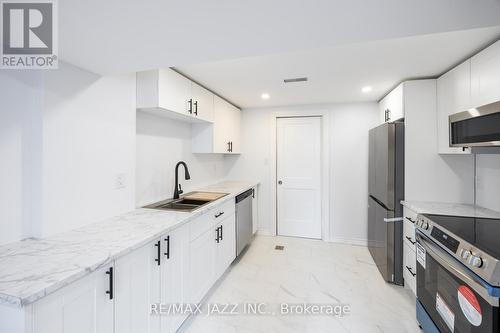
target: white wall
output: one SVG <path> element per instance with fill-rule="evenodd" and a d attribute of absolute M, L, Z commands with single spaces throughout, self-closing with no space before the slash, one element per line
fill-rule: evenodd
<path fill-rule="evenodd" d="M 366 242 L 367 220 L 368 164 L 368 130 L 376 125 L 378 120 L 378 107 L 376 103 L 358 103 L 355 104 L 319 105 L 264 109 L 248 109 L 242 111 L 242 147 L 244 153 L 240 156 L 233 156 L 227 157 L 227 178 L 257 180 L 262 183 L 259 192 L 259 226 L 260 232 L 272 234 L 274 226 L 272 219 L 271 205 L 272 151 L 271 147 L 272 135 L 272 116 L 287 114 L 319 115 L 328 114 L 329 124 L 330 146 L 330 200 L 329 204 L 330 216 L 330 239 L 355 243 L 362 243 Z"/>
<path fill-rule="evenodd" d="M 32 219 L 39 217 L 41 158 L 42 130 L 42 115 L 41 108 L 43 75 L 38 71 L 12 71 L 2 70 L 0 74 L 0 244 L 12 242 L 31 235 Z"/>
<path fill-rule="evenodd" d="M 190 124 L 141 112 L 137 112 L 137 144 L 136 181 L 136 205 L 140 206 L 173 197 L 174 187 L 174 172 L 176 163 L 182 160 L 186 162 L 191 176 L 191 180 L 184 180 L 184 169 L 180 167 L 179 178 L 185 193 L 193 189 L 219 181 L 225 174 L 223 155 L 201 154 L 191 154 L 191 128 Z"/>
<path fill-rule="evenodd" d="M 34 231 L 36 236 L 46 236 L 111 217 L 134 209 L 135 127 L 135 74 L 102 77 L 67 64 L 61 63 L 57 71 L 47 71 L 44 89 L 43 114 L 43 188 L 42 223 L 36 227 Z M 125 188 L 115 189 L 116 176 L 120 174 L 125 176 Z"/>
<path fill-rule="evenodd" d="M 477 155 L 477 164 L 476 175 L 477 179 L 476 186 L 477 193 L 476 198 L 477 205 L 494 210 L 500 211 L 500 155 Z"/>
<path fill-rule="evenodd" d="M 473 203 L 473 188 L 474 184 L 473 171 L 473 157 L 466 155 L 441 155 L 437 154 L 436 80 L 416 80 L 404 82 L 405 132 L 405 200 L 412 201 L 426 201 L 460 203 Z"/>

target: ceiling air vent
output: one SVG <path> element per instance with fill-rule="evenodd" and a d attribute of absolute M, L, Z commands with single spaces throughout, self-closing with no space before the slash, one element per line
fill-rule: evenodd
<path fill-rule="evenodd" d="M 294 78 L 288 79 L 284 79 L 284 83 L 302 82 L 304 82 L 308 81 L 308 77 L 301 77 L 299 78 Z"/>

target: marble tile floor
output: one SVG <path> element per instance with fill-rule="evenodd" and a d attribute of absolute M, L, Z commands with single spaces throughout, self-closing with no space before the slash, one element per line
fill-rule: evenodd
<path fill-rule="evenodd" d="M 366 247 L 323 242 L 323 241 L 286 237 L 257 236 L 244 255 L 231 266 L 229 270 L 214 287 L 204 301 L 208 304 L 239 304 L 238 310 L 239 314 L 193 316 L 185 322 L 180 331 L 184 333 L 237 332 L 345 332 L 382 333 L 421 332 L 415 318 L 415 298 L 407 289 L 385 283 L 381 277 Z M 350 313 L 341 317 L 330 315 L 284 315 L 280 313 L 280 303 L 297 304 L 341 304 L 350 306 Z M 264 303 L 264 310 L 276 314 L 260 315 L 242 314 L 244 303 Z M 284 251 L 275 250 L 275 245 L 284 245 Z"/>

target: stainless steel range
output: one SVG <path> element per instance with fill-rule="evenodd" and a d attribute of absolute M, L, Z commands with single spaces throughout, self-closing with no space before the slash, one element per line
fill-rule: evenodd
<path fill-rule="evenodd" d="M 422 214 L 417 217 L 416 225 L 417 253 L 417 319 L 426 332 L 499 332 L 500 326 L 500 310 L 499 306 L 500 288 L 500 219 L 456 216 Z"/>

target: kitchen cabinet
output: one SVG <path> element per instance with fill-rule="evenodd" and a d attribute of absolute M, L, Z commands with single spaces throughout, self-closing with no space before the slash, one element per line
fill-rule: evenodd
<path fill-rule="evenodd" d="M 470 150 L 449 146 L 449 115 L 467 110 L 472 107 L 471 92 L 471 61 L 467 60 L 458 66 L 454 68 L 437 79 L 437 136 L 438 140 L 437 147 L 439 154 L 470 154 Z"/>
<path fill-rule="evenodd" d="M 187 281 L 189 274 L 189 229 L 188 225 L 184 225 L 170 232 L 162 237 L 162 253 L 161 276 L 161 303 L 166 305 L 171 304 L 184 304 L 188 302 L 188 297 L 189 287 Z M 176 314 L 161 316 L 161 323 L 162 333 L 175 332 L 180 327 L 188 315 Z"/>
<path fill-rule="evenodd" d="M 221 98 L 215 95 L 214 104 L 214 120 L 213 124 L 192 124 L 192 153 L 209 153 L 232 154 L 237 154 L 241 153 L 241 111 L 237 108 Z"/>
<path fill-rule="evenodd" d="M 114 328 L 113 311 L 114 302 L 111 298 L 110 291 L 110 279 L 113 277 L 108 273 L 112 272 L 113 266 L 109 265 L 96 271 L 85 277 L 32 304 L 32 326 L 25 331 L 40 333 L 108 333 L 113 332 Z"/>
<path fill-rule="evenodd" d="M 216 234 L 218 237 L 215 244 L 215 275 L 217 279 L 224 273 L 226 269 L 234 260 L 236 255 L 235 218 L 234 212 L 232 215 L 228 216 L 216 226 Z"/>
<path fill-rule="evenodd" d="M 189 291 L 190 289 L 189 300 L 190 303 L 196 303 L 200 302 L 211 287 L 215 281 L 215 249 L 214 244 L 216 237 L 216 232 L 215 228 L 211 228 L 190 242 L 189 251 L 190 251 L 189 266 Z M 203 216 L 197 219 L 200 219 L 208 224 L 211 218 L 207 216 Z"/>
<path fill-rule="evenodd" d="M 114 290 L 115 312 L 115 332 L 126 333 L 142 332 L 149 333 L 160 333 L 160 317 L 150 314 L 151 305 L 160 303 L 161 250 L 161 241 L 159 239 L 115 261 L 115 271 L 114 278 L 115 286 Z"/>
<path fill-rule="evenodd" d="M 404 209 L 403 232 L 403 275 L 404 279 L 405 287 L 409 289 L 416 295 L 416 275 L 417 271 L 416 266 L 416 249 L 415 228 L 415 224 L 417 216 L 417 213 L 405 207 Z"/>
<path fill-rule="evenodd" d="M 471 73 L 471 89 L 472 107 L 476 107 L 495 102 L 500 100 L 500 41 L 498 41 L 482 51 L 470 59 Z"/>
<path fill-rule="evenodd" d="M 399 119 L 404 118 L 404 83 L 401 83 L 379 102 L 379 106 L 381 123 L 387 122 L 391 122 Z"/>
<path fill-rule="evenodd" d="M 138 72 L 136 76 L 137 84 L 137 100 L 136 102 L 138 111 L 146 111 L 160 116 L 164 116 L 183 121 L 194 122 L 211 122 L 213 119 L 213 104 L 214 94 L 175 71 L 168 68 L 162 69 Z"/>

